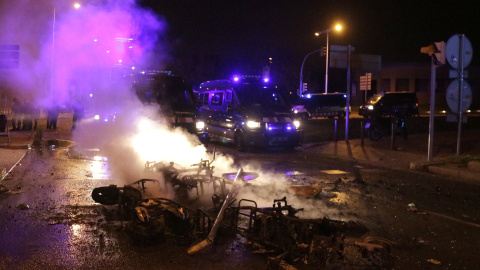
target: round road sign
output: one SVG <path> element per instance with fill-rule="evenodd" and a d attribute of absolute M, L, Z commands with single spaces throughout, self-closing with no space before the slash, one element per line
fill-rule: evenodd
<path fill-rule="evenodd" d="M 448 63 L 455 69 L 459 68 L 460 44 L 461 36 L 463 35 L 462 62 L 463 68 L 467 67 L 470 63 L 473 55 L 473 51 L 471 43 L 465 35 L 461 34 L 455 34 L 449 38 L 446 44 L 445 49 L 445 53 L 446 51 L 445 57 Z"/>
<path fill-rule="evenodd" d="M 457 113 L 458 111 L 458 105 L 459 87 L 460 81 L 457 79 L 450 83 L 447 89 L 446 96 L 447 105 L 448 105 L 452 112 Z M 466 112 L 469 108 L 472 102 L 472 91 L 469 84 L 465 81 L 463 81 L 462 97 L 461 108 L 462 113 Z"/>

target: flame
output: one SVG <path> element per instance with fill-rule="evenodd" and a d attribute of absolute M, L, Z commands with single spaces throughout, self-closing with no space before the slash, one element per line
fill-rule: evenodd
<path fill-rule="evenodd" d="M 204 146 L 198 143 L 198 139 L 195 135 L 189 134 L 181 129 L 173 129 L 164 124 L 160 124 L 148 118 L 141 118 L 138 122 L 136 135 L 132 138 L 131 142 L 134 150 L 139 156 L 142 162 L 144 163 L 148 161 L 163 161 L 174 162 L 183 166 L 188 166 L 206 158 L 206 150 Z"/>

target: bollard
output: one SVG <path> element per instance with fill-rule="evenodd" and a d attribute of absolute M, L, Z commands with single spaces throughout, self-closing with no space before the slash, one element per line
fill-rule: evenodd
<path fill-rule="evenodd" d="M 361 127 L 360 132 L 361 142 L 361 146 L 364 146 L 364 131 L 365 129 L 363 120 L 361 120 L 360 123 Z"/>
<path fill-rule="evenodd" d="M 337 142 L 337 131 L 338 133 L 337 128 L 338 126 L 337 123 L 338 125 L 337 120 L 339 119 L 335 119 L 334 135 L 334 141 Z"/>
<path fill-rule="evenodd" d="M 395 143 L 395 121 L 392 117 L 391 126 L 391 150 L 396 150 Z"/>

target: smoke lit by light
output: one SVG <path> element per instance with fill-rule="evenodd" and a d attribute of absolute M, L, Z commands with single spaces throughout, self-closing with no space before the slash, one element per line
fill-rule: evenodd
<path fill-rule="evenodd" d="M 20 63 L 18 69 L 2 69 L 4 83 L 8 92 L 22 99 L 28 98 L 45 107 L 52 103 L 51 96 L 60 104 L 67 105 L 75 99 L 86 99 L 91 91 L 100 92 L 118 91 L 111 86 L 115 81 L 115 75 L 123 73 L 118 66 L 118 59 L 122 59 L 121 65 L 126 68 L 134 63 L 138 65 L 162 64 L 163 56 L 158 54 L 149 64 L 145 59 L 152 57 L 151 51 L 161 49 L 162 44 L 157 42 L 164 31 L 166 24 L 161 17 L 137 5 L 135 0 L 107 0 L 103 1 L 85 0 L 80 3 L 73 3 L 73 1 L 52 0 L 17 1 L 0 1 L 0 24 L 4 26 L 0 30 L 0 44 L 14 44 L 20 46 Z"/>
<path fill-rule="evenodd" d="M 189 166 L 192 164 L 197 163 L 202 159 L 206 159 L 206 150 L 204 146 L 199 144 L 195 145 L 195 141 L 192 137 L 195 135 L 188 134 L 184 131 L 180 129 L 174 130 L 169 129 L 167 125 L 163 125 L 146 118 L 141 118 L 137 126 L 137 133 L 132 139 L 132 144 L 134 149 L 139 155 L 143 162 L 150 161 L 163 161 L 174 162 L 183 166 Z"/>

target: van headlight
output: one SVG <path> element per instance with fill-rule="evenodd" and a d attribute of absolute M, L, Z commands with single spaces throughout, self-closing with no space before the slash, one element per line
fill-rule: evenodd
<path fill-rule="evenodd" d="M 300 126 L 300 121 L 296 120 L 294 120 L 293 123 L 297 130 Z"/>
<path fill-rule="evenodd" d="M 259 128 L 260 126 L 260 122 L 258 121 L 247 121 L 246 125 L 248 126 L 246 127 L 253 128 Z"/>
<path fill-rule="evenodd" d="M 296 109 L 292 111 L 296 114 L 298 113 L 298 110 Z"/>
<path fill-rule="evenodd" d="M 369 110 L 373 110 L 373 105 L 368 105 L 365 107 Z"/>
<path fill-rule="evenodd" d="M 196 125 L 197 130 L 203 130 L 205 127 L 205 123 L 202 121 L 198 121 L 197 120 Z"/>

